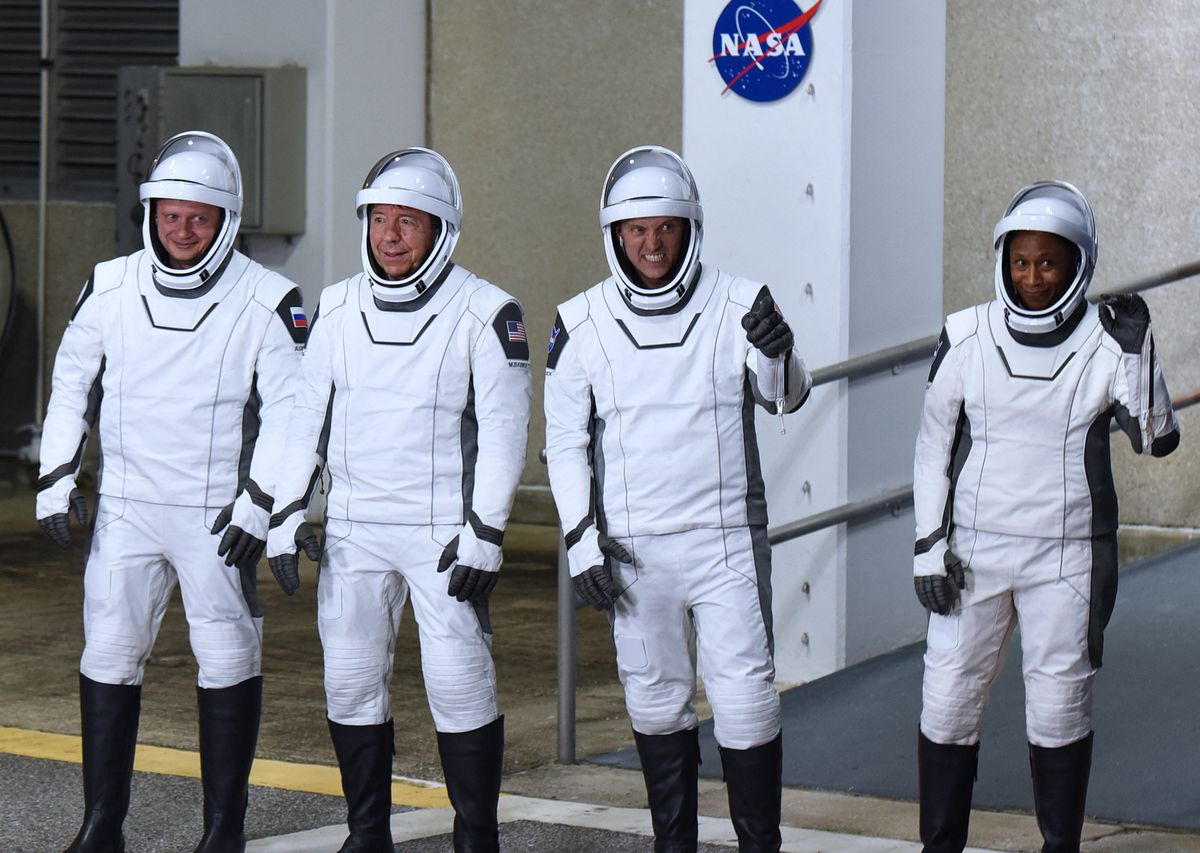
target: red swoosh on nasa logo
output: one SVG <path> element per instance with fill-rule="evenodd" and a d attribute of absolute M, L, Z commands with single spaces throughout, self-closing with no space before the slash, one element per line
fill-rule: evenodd
<path fill-rule="evenodd" d="M 824 0 L 819 0 L 807 11 L 790 21 L 782 27 L 774 31 L 785 37 L 802 28 L 810 21 L 821 5 Z M 759 62 L 755 58 L 744 69 L 731 79 L 721 93 L 725 93 L 752 68 Z M 771 30 L 757 35 L 760 41 L 770 35 Z M 710 62 L 725 55 L 721 53 L 709 58 Z M 744 48 L 749 42 L 745 41 L 738 45 L 739 49 Z"/>

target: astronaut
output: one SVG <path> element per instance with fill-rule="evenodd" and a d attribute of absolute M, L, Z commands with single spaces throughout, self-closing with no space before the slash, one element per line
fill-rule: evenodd
<path fill-rule="evenodd" d="M 914 565 L 916 597 L 930 611 L 919 738 L 920 833 L 927 852 L 962 851 L 966 841 L 982 714 L 1013 628 L 1020 622 L 1028 741 L 1037 818 L 1047 851 L 1078 851 L 1092 754 L 1092 690 L 1117 589 L 1116 538 L 1118 519 L 1109 448 L 1110 422 L 1115 418 L 1137 452 L 1163 457 L 1177 446 L 1180 434 L 1158 358 L 1146 304 L 1139 296 L 1111 296 L 1092 306 L 1084 298 L 1098 259 L 1093 209 L 1077 188 L 1061 181 L 1029 184 L 1015 195 L 994 230 L 996 300 L 948 316 L 931 367 L 915 454 L 914 477 L 916 536 Z"/>
<path fill-rule="evenodd" d="M 658 850 L 695 850 L 697 839 L 698 718 L 693 706 L 698 648 L 726 778 L 732 819 L 744 851 L 780 849 L 781 741 L 779 702 L 774 684 L 769 545 L 766 538 L 767 513 L 755 435 L 754 403 L 777 415 L 796 410 L 806 399 L 812 380 L 793 346 L 793 335 L 765 285 L 700 264 L 703 211 L 692 174 L 678 155 L 662 147 L 642 145 L 619 156 L 605 179 L 599 215 L 610 277 L 560 305 L 550 338 L 545 387 L 549 476 L 566 541 L 571 576 L 583 602 L 610 611 L 618 667 L 646 784 Z"/>
<path fill-rule="evenodd" d="M 462 202 L 455 172 L 435 151 L 414 147 L 390 153 L 373 166 L 357 196 L 363 272 L 324 289 L 314 321 L 279 480 L 280 508 L 271 520 L 267 557 L 286 591 L 297 587 L 297 549 L 319 558 L 318 621 L 324 652 L 328 723 L 342 775 L 350 834 L 342 851 L 392 851 L 389 821 L 393 735 L 389 696 L 395 641 L 403 604 L 410 597 L 419 628 L 422 669 L 449 795 L 455 811 L 455 851 L 498 850 L 497 804 L 503 759 L 503 721 L 498 704 L 487 602 L 502 563 L 501 544 L 525 458 L 531 390 L 528 347 L 521 306 L 511 295 L 450 261 L 461 230 Z M 330 474 L 323 555 L 304 517 L 304 506 L 323 464 Z"/>
<path fill-rule="evenodd" d="M 241 218 L 242 186 L 237 159 L 222 139 L 193 130 L 168 139 L 154 160 L 139 193 L 145 209 L 142 251 L 98 264 L 82 290 L 58 350 L 42 440 L 36 514 L 49 539 L 65 549 L 72 544 L 68 512 L 87 523 L 87 504 L 75 482 L 88 435 L 99 418 L 101 453 L 100 497 L 84 577 L 84 647 L 80 669 L 85 815 L 70 852 L 122 851 L 144 671 L 172 590 L 179 583 L 198 671 L 200 746 L 204 804 L 204 833 L 197 852 L 244 850 L 243 823 L 261 708 L 261 615 L 253 574 L 266 539 L 279 449 L 285 433 L 307 329 L 299 291 L 294 284 L 233 249 Z"/>

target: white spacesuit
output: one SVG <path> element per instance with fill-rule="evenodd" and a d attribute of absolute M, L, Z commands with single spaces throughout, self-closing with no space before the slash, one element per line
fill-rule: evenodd
<path fill-rule="evenodd" d="M 90 428 L 99 416 L 102 459 L 95 536 L 91 540 L 84 581 L 85 646 L 81 662 L 86 818 L 72 851 L 116 850 L 127 803 L 143 673 L 170 596 L 177 581 L 189 624 L 189 637 L 199 670 L 201 766 L 204 772 L 205 834 L 198 851 L 241 849 L 247 778 L 253 757 L 261 702 L 261 609 L 256 595 L 254 569 L 266 536 L 275 474 L 307 330 L 299 291 L 294 284 L 232 249 L 241 213 L 240 173 L 232 151 L 220 139 L 197 131 L 172 137 L 153 162 L 140 196 L 146 208 L 144 250 L 97 265 L 87 281 L 58 350 L 42 443 L 37 516 L 49 536 L 64 547 L 70 544 L 67 508 L 87 509 L 74 483 Z M 214 228 L 206 251 L 202 236 L 160 238 L 165 221 L 182 219 L 175 208 L 200 211 L 194 214 L 201 227 Z M 173 240 L 198 254 L 181 262 Z M 220 545 L 213 534 L 226 530 Z"/>
<path fill-rule="evenodd" d="M 1111 297 L 1095 307 L 1083 299 L 1097 259 L 1093 211 L 1078 189 L 1061 182 L 1039 182 L 1019 191 L 995 229 L 997 300 L 948 316 L 931 368 L 915 455 L 914 494 L 917 529 L 914 568 L 918 598 L 930 609 L 919 746 L 923 840 L 928 851 L 961 850 L 965 843 L 982 714 L 1012 631 L 1020 618 L 1027 725 L 1038 817 L 1049 850 L 1078 850 L 1092 746 L 1092 685 L 1101 660 L 1103 633 L 1115 601 L 1117 506 L 1109 450 L 1110 422 L 1115 418 L 1128 434 L 1136 451 L 1161 457 L 1178 445 L 1179 433 L 1154 346 L 1147 309 L 1139 297 Z M 1045 297 L 1049 304 L 1033 309 L 1020 288 L 1040 288 L 1048 276 L 1063 283 Z M 1029 234 L 1051 250 L 1026 260 L 1016 239 Z M 1056 271 L 1054 251 L 1062 252 L 1072 263 Z"/>
<path fill-rule="evenodd" d="M 611 610 L 617 663 L 649 793 L 657 845 L 695 845 L 697 718 L 693 705 L 698 648 L 726 771 L 734 823 L 746 844 L 778 845 L 780 721 L 773 666 L 769 545 L 766 540 L 766 508 L 754 428 L 755 402 L 774 413 L 793 412 L 806 398 L 812 380 L 765 285 L 699 265 L 703 215 L 693 177 L 678 155 L 649 145 L 622 154 L 606 178 L 600 220 L 612 276 L 559 306 L 550 341 L 545 386 L 548 473 L 566 539 L 571 574 L 586 602 Z M 630 220 L 670 228 L 680 221 L 685 229 L 672 269 L 649 287 L 618 226 Z M 656 244 L 648 251 L 657 260 L 665 251 Z"/>
<path fill-rule="evenodd" d="M 530 398 L 529 352 L 521 308 L 512 296 L 449 261 L 462 221 L 458 184 L 450 165 L 432 150 L 408 149 L 387 156 L 373 168 L 356 200 L 363 227 L 363 272 L 324 289 L 315 318 L 280 477 L 279 510 L 272 522 L 267 554 L 286 581 L 293 584 L 296 548 L 310 537 L 302 512 L 316 472 L 325 463 L 330 474 L 324 548 L 318 586 L 319 628 L 324 648 L 327 709 L 349 807 L 349 850 L 391 849 L 388 825 L 392 739 L 389 691 L 396 634 L 405 598 L 410 594 L 420 632 L 422 670 L 456 819 L 456 844 L 472 850 L 496 849 L 496 808 L 503 748 L 503 721 L 499 713 L 486 600 L 500 568 L 503 534 L 525 460 Z M 439 232 L 424 262 L 399 281 L 388 276 L 377 261 L 368 222 L 376 208 L 385 204 L 425 211 Z M 457 559 L 452 575 L 441 574 Z"/>

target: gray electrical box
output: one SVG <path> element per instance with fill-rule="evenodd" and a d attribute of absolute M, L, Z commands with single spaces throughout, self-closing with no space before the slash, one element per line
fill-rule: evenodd
<path fill-rule="evenodd" d="M 306 73 L 303 67 L 253 68 L 210 66 L 183 67 L 123 67 L 119 75 L 118 128 L 118 242 L 120 251 L 131 251 L 141 246 L 141 222 L 137 188 L 160 144 L 174 134 L 188 130 L 206 130 L 226 140 L 239 160 L 243 185 L 242 233 L 297 235 L 305 230 Z"/>

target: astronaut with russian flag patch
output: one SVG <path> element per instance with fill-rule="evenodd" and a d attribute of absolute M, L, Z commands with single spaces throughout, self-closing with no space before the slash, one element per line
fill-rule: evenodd
<path fill-rule="evenodd" d="M 395 639 L 405 599 L 410 597 L 419 629 L 423 674 L 451 804 L 456 850 L 498 850 L 497 806 L 503 755 L 503 722 L 498 703 L 487 603 L 502 563 L 503 536 L 525 459 L 531 391 L 528 344 L 521 306 L 512 296 L 450 260 L 461 229 L 462 204 L 458 181 L 449 163 L 432 149 L 410 148 L 386 155 L 371 169 L 355 200 L 361 224 L 362 272 L 324 289 L 313 322 L 284 459 L 298 461 L 282 471 L 266 555 L 284 591 L 293 592 L 299 583 L 298 550 L 319 561 L 318 620 L 324 651 L 327 714 L 348 807 L 349 835 L 344 850 L 391 850 L 390 820 L 393 729 L 389 698 Z M 323 553 L 305 517 L 306 502 L 324 466 L 330 475 Z"/>
<path fill-rule="evenodd" d="M 233 151 L 219 137 L 191 130 L 166 141 L 139 190 L 145 210 L 143 250 L 98 264 L 81 293 L 58 350 L 43 433 L 36 513 L 44 533 L 63 549 L 73 544 L 68 512 L 86 524 L 88 503 L 75 483 L 88 435 L 99 420 L 102 470 L 94 531 L 84 573 L 84 647 L 80 667 L 85 813 L 72 853 L 124 850 L 122 826 L 128 807 L 144 670 L 173 589 L 180 586 L 197 672 L 204 827 L 200 853 L 244 849 L 243 822 L 260 717 L 262 616 L 254 576 L 267 536 L 274 482 L 307 332 L 297 285 L 234 250 L 243 201 L 240 169 Z"/>

